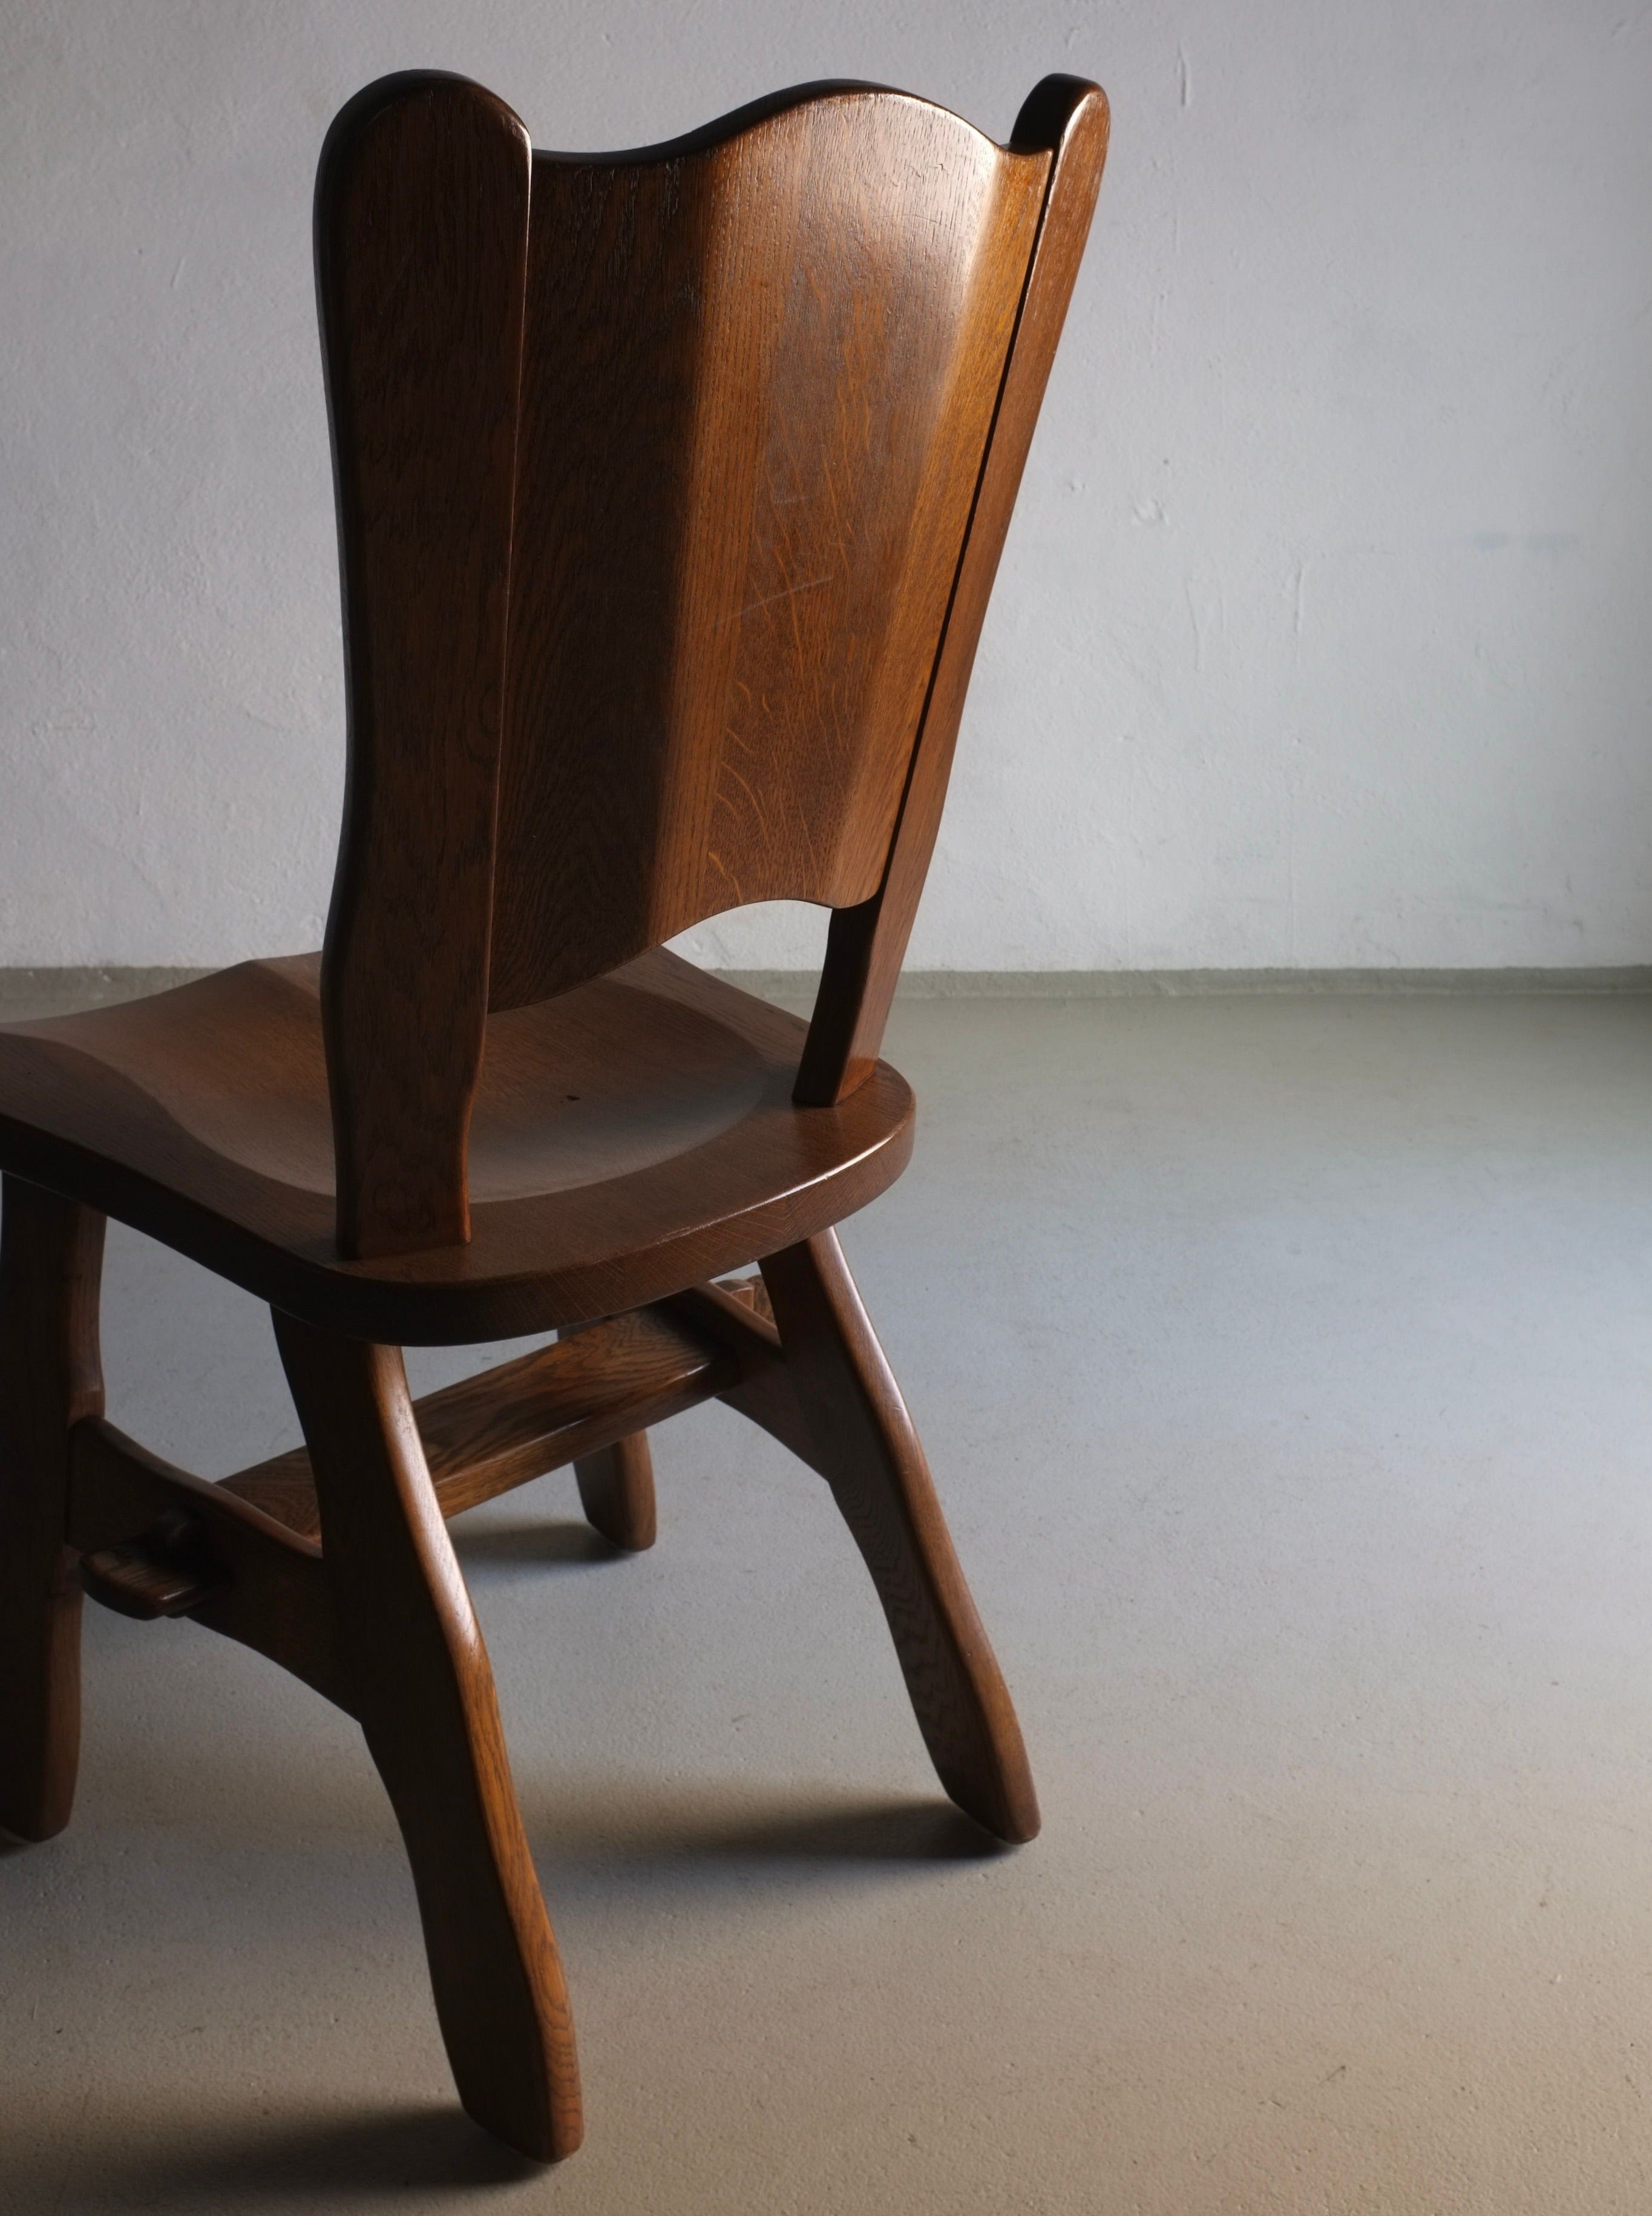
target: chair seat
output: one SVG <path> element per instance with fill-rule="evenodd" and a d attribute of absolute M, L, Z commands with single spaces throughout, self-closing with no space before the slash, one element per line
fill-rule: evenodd
<path fill-rule="evenodd" d="M 798 1108 L 790 1099 L 805 1025 L 658 949 L 592 984 L 490 1019 L 469 1142 L 472 1234 L 470 1244 L 361 1262 L 341 1259 L 335 1243 L 333 1146 L 318 997 L 319 956 L 250 962 L 150 998 L 58 1019 L 0 1027 L 0 1166 L 134 1225 L 307 1322 L 389 1344 L 459 1343 L 533 1332 L 626 1309 L 813 1235 L 868 1202 L 898 1176 L 911 1151 L 912 1095 L 886 1063 L 839 1106 Z"/>

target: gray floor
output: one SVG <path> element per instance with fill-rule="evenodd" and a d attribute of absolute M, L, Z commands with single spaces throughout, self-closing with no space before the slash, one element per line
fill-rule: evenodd
<path fill-rule="evenodd" d="M 1019 1700 L 1046 1808 L 1045 1837 L 1016 1855 L 984 1856 L 937 1800 L 868 1586 L 820 1485 L 725 1411 L 699 1411 L 657 1439 L 663 1536 L 649 1558 L 604 1560 L 575 1524 L 571 1481 L 551 1478 L 457 1526 L 492 1649 L 529 1828 L 572 1979 L 588 2087 L 588 2147 L 557 2173 L 529 2172 L 492 2151 L 453 2110 L 392 1825 L 351 1726 L 260 1660 L 187 1625 L 145 1628 L 89 1610 L 86 1759 L 76 1824 L 52 1845 L 0 1855 L 0 2207 L 29 2212 L 515 2208 L 635 2216 L 720 2212 L 1479 2216 L 1646 2211 L 1652 2173 L 1652 1000 L 1319 999 L 908 1005 L 891 1043 L 924 1102 L 915 1167 L 845 1240 L 932 1453 L 963 1555 Z M 262 1313 L 133 1235 L 113 1234 L 106 1318 L 112 1414 L 163 1452 L 217 1474 L 293 1436 Z"/>

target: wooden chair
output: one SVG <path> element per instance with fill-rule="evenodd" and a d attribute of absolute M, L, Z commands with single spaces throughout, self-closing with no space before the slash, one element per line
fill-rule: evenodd
<path fill-rule="evenodd" d="M 570 2152 L 582 2128 L 570 2009 L 502 1747 L 490 1666 L 443 1518 L 570 1461 L 589 1520 L 621 1549 L 655 1538 L 647 1427 L 712 1396 L 749 1415 L 824 1476 L 877 1584 L 921 1728 L 946 1791 L 1000 1838 L 1030 1838 L 1039 1817 L 1016 1720 L 947 1536 L 922 1454 L 832 1228 L 899 1175 L 912 1145 L 912 1096 L 877 1050 L 934 840 L 976 639 L 1099 185 L 1107 110 L 1095 87 L 1057 76 L 1035 89 L 1004 149 L 941 108 L 872 86 L 822 83 L 776 95 L 671 145 L 605 157 L 535 154 L 512 111 L 464 80 L 404 74 L 367 89 L 335 120 L 319 164 L 315 236 L 346 606 L 349 766 L 337 876 L 323 954 L 250 963 L 145 1000 L 0 1031 L 0 1823 L 40 1840 L 68 1819 L 77 1758 L 80 1593 L 139 1616 L 184 1616 L 266 1653 L 361 1721 L 411 1857 L 441 2029 L 465 2107 L 500 2139 L 540 2159 Z M 306 1446 L 213 1485 L 159 1460 L 103 1419 L 96 1326 L 103 1221 L 112 1214 L 268 1301 Z M 817 1007 L 808 1026 L 666 952 L 671 935 L 740 903 L 787 896 L 833 910 Z M 555 1330 L 554 1344 L 414 1404 L 400 1349 Z"/>

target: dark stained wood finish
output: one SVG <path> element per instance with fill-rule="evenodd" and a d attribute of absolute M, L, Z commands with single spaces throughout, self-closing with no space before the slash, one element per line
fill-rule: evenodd
<path fill-rule="evenodd" d="M 841 907 L 869 897 L 881 880 L 1043 199 L 1048 154 L 1004 151 L 947 111 L 873 86 L 817 87 L 638 158 L 536 156 L 491 999 L 495 1007 L 530 1001 L 605 972 L 704 917 L 749 902 L 791 896 Z"/>
<path fill-rule="evenodd" d="M 727 1294 L 772 1324 L 773 1320 L 772 1304 L 760 1272 L 745 1277 L 719 1281 L 716 1290 Z"/>
<path fill-rule="evenodd" d="M 465 1131 L 489 1007 L 508 1010 L 591 982 L 711 914 L 756 900 L 793 896 L 830 905 L 837 919 L 798 1099 L 827 1105 L 868 1080 L 936 831 L 979 627 L 1094 201 L 1106 145 L 1106 102 L 1077 80 L 1045 80 L 1002 149 L 945 110 L 873 86 L 805 87 L 643 156 L 533 157 L 531 224 L 525 135 L 508 109 L 459 81 L 404 77 L 369 89 L 334 126 L 317 191 L 317 262 L 337 454 L 352 700 L 350 790 L 324 989 L 337 1148 L 340 1247 L 353 1258 L 435 1248 L 467 1237 Z"/>
<path fill-rule="evenodd" d="M 997 1837 L 1011 1842 L 1030 1840 L 1039 1828 L 1037 1800 L 1014 1707 L 959 1565 L 916 1432 L 858 1296 L 835 1234 L 827 1234 L 762 1261 L 790 1379 L 816 1441 L 818 1460 L 878 1591 L 922 1734 L 943 1786 L 957 1804 Z"/>
<path fill-rule="evenodd" d="M 761 1308 L 755 1299 L 714 1283 L 693 1287 L 659 1305 L 662 1312 L 723 1347 L 737 1364 L 737 1378 L 721 1389 L 718 1397 L 766 1431 L 794 1454 L 824 1475 L 824 1466 L 814 1433 L 800 1408 L 766 1298 Z"/>
<path fill-rule="evenodd" d="M 157 1456 L 102 1419 L 89 1417 L 76 1425 L 71 1439 L 71 1542 L 88 1558 L 120 1548 L 152 1544 L 152 1535 L 169 1517 L 181 1517 L 197 1530 L 213 1570 L 200 1579 L 188 1610 L 191 1620 L 266 1655 L 347 1712 L 353 1712 L 352 1696 L 339 1658 L 331 1605 L 316 1539 L 293 1530 L 262 1509 Z"/>
<path fill-rule="evenodd" d="M 227 1573 L 206 1542 L 200 1525 L 182 1511 L 171 1511 L 139 1538 L 83 1556 L 80 1567 L 83 1589 L 107 1607 L 139 1621 L 180 1617 L 206 1603 L 226 1581 Z"/>
<path fill-rule="evenodd" d="M 466 1240 L 465 1133 L 484 1042 L 532 151 L 521 122 L 494 96 L 459 79 L 408 75 L 368 87 L 335 120 L 321 155 L 314 209 L 317 292 L 333 440 L 347 648 L 348 741 L 346 813 L 321 980 L 336 1153 L 338 1246 L 351 1258 L 420 1250 Z"/>
<path fill-rule="evenodd" d="M 800 1104 L 839 1102 L 872 1076 L 940 821 L 963 705 L 984 615 L 1064 317 L 1091 222 L 1106 151 L 1110 112 L 1100 89 L 1080 80 L 1059 77 L 1044 79 L 1022 107 L 1011 146 L 1041 163 L 1047 180 L 1034 250 L 1004 372 L 898 821 L 880 885 L 860 904 L 835 904 L 817 1003 L 797 1083 Z"/>
<path fill-rule="evenodd" d="M 736 1376 L 737 1363 L 715 1341 L 661 1313 L 645 1311 L 619 1317 L 418 1400 L 413 1411 L 441 1511 L 447 1517 L 566 1464 L 599 1456 L 628 1437 L 639 1424 L 661 1422 L 714 1396 Z M 308 1538 L 320 1536 L 320 1517 L 307 1449 L 299 1448 L 222 1480 L 221 1487 Z"/>
<path fill-rule="evenodd" d="M 8 1175 L 0 1229 L 0 1825 L 22 1839 L 45 1840 L 65 1827 L 71 1810 L 78 1757 L 81 1591 L 77 1559 L 68 1544 L 71 1430 L 102 1407 L 97 1314 L 105 1219 L 84 1206 Z"/>
<path fill-rule="evenodd" d="M 594 1455 L 576 1459 L 574 1466 L 581 1504 L 590 1525 L 618 1548 L 629 1552 L 646 1550 L 655 1543 L 657 1531 L 656 1504 L 650 1450 L 645 1432 L 635 1432 Z"/>
<path fill-rule="evenodd" d="M 833 1228 L 898 1177 L 912 1148 L 912 1095 L 878 1046 L 934 840 L 975 644 L 1089 219 L 1106 147 L 1106 104 L 1094 86 L 1050 77 L 1028 99 L 1007 149 L 930 104 L 869 85 L 798 87 L 668 145 L 613 157 L 535 155 L 510 110 L 460 79 L 386 78 L 342 111 L 324 147 L 316 197 L 317 275 L 337 492 L 349 711 L 347 803 L 324 954 L 250 963 L 147 1000 L 0 1031 L 0 1824 L 41 1838 L 66 1819 L 74 1779 L 80 1585 L 130 1615 L 187 1617 L 268 1655 L 361 1721 L 411 1858 L 441 2025 L 465 2107 L 509 2145 L 550 2160 L 579 2143 L 578 2079 L 564 1986 L 510 1782 L 487 1657 L 442 1518 L 570 1460 L 588 1517 L 621 1548 L 656 1536 L 648 1426 L 716 1394 L 823 1474 L 873 1574 L 923 1734 L 946 1791 L 1000 1837 L 1030 1838 L 1039 1818 L 1015 1717 L 954 1556 L 920 1446 L 844 1264 Z M 214 1486 L 159 1460 L 102 1419 L 96 1340 L 98 1257 L 112 1214 L 269 1302 L 306 1444 Z M 662 942 L 727 908 L 780 896 L 835 911 L 811 1025 L 695 970 Z M 400 1349 L 556 1331 L 558 1343 L 412 1404 Z"/>
<path fill-rule="evenodd" d="M 923 103 L 860 87 L 797 100 L 646 158 L 539 163 L 547 256 L 560 194 L 584 225 L 585 279 L 534 260 L 509 684 L 500 674 L 508 597 L 518 345 L 509 335 L 527 156 L 519 128 L 492 97 L 448 80 L 401 79 L 369 91 L 342 116 L 322 169 L 317 219 L 349 632 L 350 792 L 318 1011 L 305 963 L 253 964 L 142 1006 L 0 1032 L 0 1162 L 137 1223 L 296 1315 L 385 1343 L 463 1340 L 542 1329 L 644 1302 L 841 1221 L 899 1173 L 909 1141 L 906 1090 L 872 1054 L 933 840 L 968 665 L 1099 175 L 1106 108 L 1091 89 L 1047 80 L 1008 152 Z M 615 615 L 624 668 L 667 656 L 671 716 L 625 737 L 577 710 L 584 652 L 605 685 L 581 532 L 621 548 L 660 489 L 645 456 L 667 420 L 723 461 L 709 479 L 695 459 L 661 548 L 679 619 L 646 643 Z M 722 903 L 782 891 L 840 902 L 813 1031 L 656 952 L 599 979 L 592 966 Z M 644 1166 L 624 1197 L 604 1165 L 589 1210 L 566 1180 L 568 1105 L 626 1134 L 679 1109 L 694 1062 L 698 1111 L 728 1104 L 718 1160 Z M 540 419 L 576 355 L 584 406 L 635 404 L 638 436 L 593 455 Z M 907 230 L 929 239 L 906 151 L 934 157 L 939 244 L 919 286 Z M 579 973 L 579 994 L 495 1015 L 478 1092 L 483 999 L 503 1005 Z M 816 265 L 815 188 L 855 249 Z M 861 467 L 857 440 L 876 418 L 909 474 Z M 767 247 L 747 246 L 734 212 L 780 195 Z M 522 1154 L 528 1128 L 562 1160 L 553 1191 L 535 1185 Z M 624 320 L 620 280 L 626 257 L 659 317 Z M 576 930 L 556 887 L 608 888 Z M 827 582 L 807 585 L 831 514 L 842 524 Z M 546 319 L 556 301 L 587 317 L 552 349 Z M 802 1118 L 784 1112 L 782 1064 L 805 1102 L 841 1104 Z M 506 722 L 496 884 L 490 795 Z M 861 573 L 894 631 L 862 625 Z M 769 1069 L 734 1113 L 753 1047 Z M 476 353 L 496 309 L 506 334 L 479 367 Z M 630 375 L 589 350 L 600 342 L 629 348 Z M 726 548 L 710 527 L 741 486 Z M 458 197 L 469 214 L 426 225 L 423 212 Z M 650 345 L 678 366 L 648 381 Z M 485 909 L 499 908 L 490 976 Z M 617 1071 L 625 1101 L 593 1089 Z M 822 425 L 859 422 L 835 447 Z"/>
<path fill-rule="evenodd" d="M 272 1303 L 317 1325 L 390 1345 L 464 1343 L 531 1333 L 634 1308 L 840 1220 L 882 1192 L 907 1164 L 912 1141 L 912 1094 L 888 1065 L 841 1108 L 798 1113 L 790 1097 L 804 1029 L 798 1019 L 714 979 L 661 949 L 589 987 L 493 1019 L 471 1129 L 472 1242 L 422 1253 L 345 1262 L 333 1246 L 333 1164 L 314 957 L 246 964 L 143 1001 L 0 1030 L 0 1166 L 82 1195 Z"/>
<path fill-rule="evenodd" d="M 277 1315 L 277 1339 L 305 1434 L 322 1510 L 324 1566 L 354 1707 L 398 1819 L 414 1874 L 439 2020 L 462 2102 L 475 2120 L 512 2146 L 540 2161 L 572 2153 L 582 2135 L 577 2068 L 565 1985 L 512 1786 L 487 1653 L 429 1480 L 398 1351 L 339 1339 Z"/>

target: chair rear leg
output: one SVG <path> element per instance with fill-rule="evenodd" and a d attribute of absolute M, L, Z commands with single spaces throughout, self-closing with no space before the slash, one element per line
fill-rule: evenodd
<path fill-rule="evenodd" d="M 1015 1712 L 959 1564 L 920 1443 L 833 1232 L 829 1232 L 765 1259 L 761 1265 L 783 1348 L 786 1366 L 837 1505 L 865 1558 L 884 1606 L 918 1721 L 940 1781 L 953 1800 L 995 1835 L 1016 1843 L 1035 1836 L 1039 1820 L 1036 1797 Z"/>
<path fill-rule="evenodd" d="M 102 1410 L 97 1311 L 105 1224 L 102 1215 L 14 1177 L 5 1178 L 0 1240 L 0 1826 L 25 1840 L 42 1840 L 64 1829 L 71 1811 L 78 1757 L 81 1592 L 77 1556 L 66 1547 L 70 1429 L 80 1418 Z"/>
<path fill-rule="evenodd" d="M 626 1551 L 642 1551 L 654 1545 L 656 1535 L 656 1505 L 650 1453 L 646 1432 L 637 1432 L 595 1454 L 575 1460 L 574 1468 L 582 1505 L 589 1523 L 613 1545 Z"/>
<path fill-rule="evenodd" d="M 316 1331 L 276 1314 L 276 1336 L 305 1436 L 317 1493 L 325 1568 L 358 1714 L 401 1827 L 416 1882 L 438 2016 L 461 2100 L 472 2118 L 511 2145 L 540 2161 L 571 2154 L 581 2140 L 581 2111 L 572 2025 L 559 1960 L 515 1797 L 485 1647 L 435 1497 L 412 1409 L 400 1351 Z"/>

